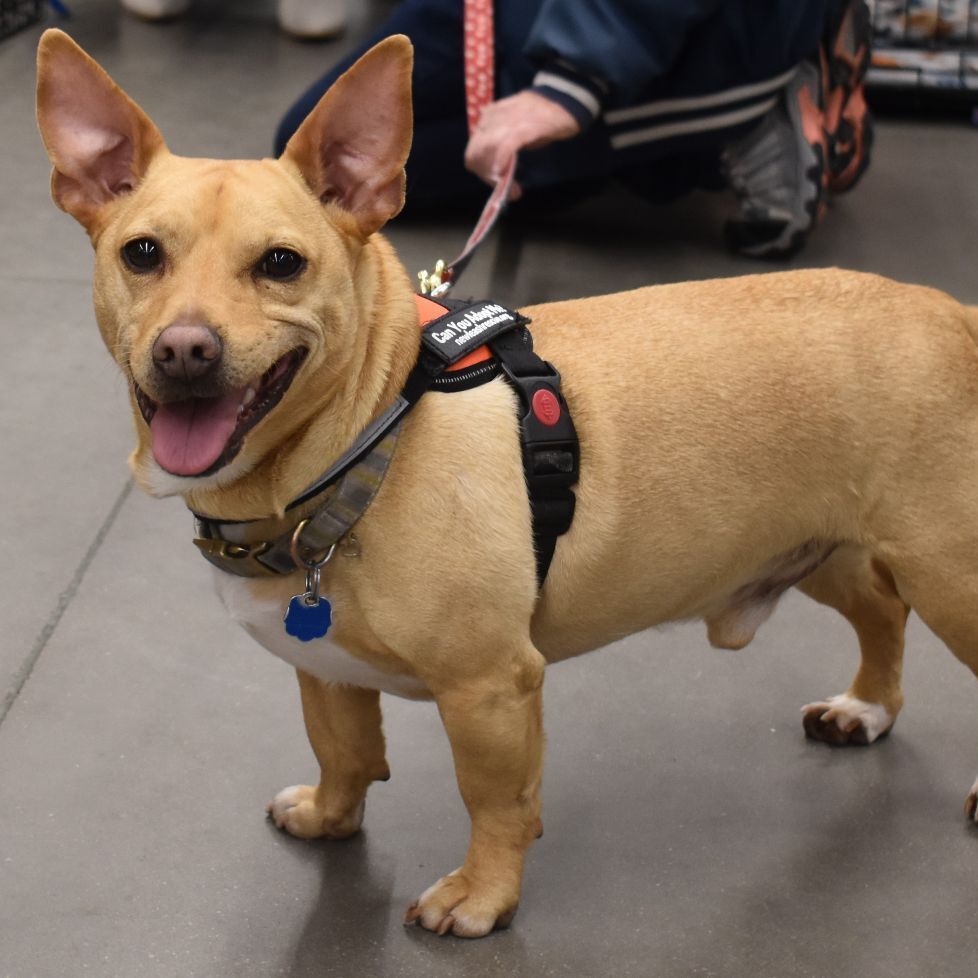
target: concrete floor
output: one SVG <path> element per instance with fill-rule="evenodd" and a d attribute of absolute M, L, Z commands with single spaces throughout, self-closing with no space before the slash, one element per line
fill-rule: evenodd
<path fill-rule="evenodd" d="M 797 707 L 846 687 L 856 659 L 854 636 L 841 618 L 793 594 L 742 654 L 710 650 L 701 626 L 669 627 L 551 670 L 547 688 L 546 836 L 531 850 L 522 907 L 512 929 L 476 943 L 442 938 L 400 925 L 405 906 L 426 886 L 461 860 L 467 828 L 435 708 L 384 698 L 393 781 L 373 787 L 363 834 L 345 843 L 302 843 L 279 834 L 264 818 L 263 805 L 278 788 L 315 777 L 292 672 L 227 625 L 190 538 L 190 519 L 179 501 L 153 501 L 131 490 L 124 459 L 132 441 L 123 381 L 100 346 L 90 306 L 91 255 L 84 234 L 48 201 L 48 168 L 31 118 L 35 31 L 0 43 L 0 321 L 0 358 L 9 368 L 0 392 L 2 573 L 0 683 L 0 977 L 175 976 L 640 976 L 959 978 L 976 973 L 978 834 L 960 812 L 978 763 L 978 686 L 916 618 L 911 623 L 904 712 L 892 736 L 870 749 L 835 750 L 803 740 Z M 196 155 L 253 156 L 267 153 L 274 122 L 294 93 L 384 14 L 384 3 L 362 4 L 347 39 L 319 46 L 286 41 L 274 30 L 269 3 L 205 4 L 192 21 L 152 27 L 122 15 L 109 0 L 76 0 L 71 31 L 152 114 L 176 151 Z M 927 283 L 978 303 L 978 133 L 957 123 L 883 122 L 873 168 L 855 194 L 839 202 L 795 265 L 846 265 Z M 611 193 L 531 229 L 517 265 L 512 231 L 469 271 L 465 287 L 515 304 L 758 269 L 722 251 L 718 233 L 729 200 L 703 196 L 659 209 Z M 443 224 L 394 226 L 390 234 L 412 269 L 456 250 L 467 228 L 448 219 Z"/>

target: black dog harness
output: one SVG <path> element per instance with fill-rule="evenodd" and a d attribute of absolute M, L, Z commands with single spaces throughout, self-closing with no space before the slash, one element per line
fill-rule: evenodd
<path fill-rule="evenodd" d="M 579 476 L 579 442 L 568 408 L 560 390 L 560 374 L 534 352 L 526 318 L 496 303 L 457 301 L 416 296 L 422 334 L 418 359 L 396 401 L 364 431 L 338 461 L 285 508 L 310 514 L 293 529 L 270 540 L 239 542 L 243 529 L 250 538 L 267 520 L 246 522 L 222 521 L 197 514 L 198 539 L 194 541 L 209 561 L 227 572 L 249 577 L 287 574 L 314 564 L 306 555 L 330 551 L 347 534 L 372 501 L 386 472 L 404 417 L 427 391 L 451 392 L 469 389 L 494 379 L 500 372 L 517 394 L 524 471 L 531 510 L 538 585 L 542 587 L 555 551 L 557 538 L 570 528 L 575 506 L 574 486 Z M 317 507 L 317 499 L 332 489 L 324 505 Z"/>
<path fill-rule="evenodd" d="M 554 555 L 557 539 L 570 528 L 576 502 L 572 489 L 579 477 L 579 442 L 567 404 L 560 392 L 560 376 L 556 369 L 533 351 L 532 337 L 527 327 L 530 320 L 495 303 L 424 299 L 429 304 L 446 308 L 444 315 L 427 323 L 422 332 L 422 353 L 413 373 L 432 378 L 426 388 L 448 391 L 466 389 L 492 379 L 500 371 L 519 397 L 518 409 L 524 473 L 530 501 L 538 584 L 542 587 Z"/>

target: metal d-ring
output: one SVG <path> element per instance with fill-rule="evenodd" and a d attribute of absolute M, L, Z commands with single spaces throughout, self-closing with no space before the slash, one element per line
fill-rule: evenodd
<path fill-rule="evenodd" d="M 311 560 L 301 555 L 300 551 L 301 537 L 302 532 L 310 522 L 308 518 L 301 521 L 296 527 L 293 533 L 290 544 L 290 552 L 293 560 L 297 566 L 305 569 L 309 575 L 314 572 L 318 584 L 319 571 L 333 556 L 337 547 L 336 543 L 332 544 L 321 558 Z"/>

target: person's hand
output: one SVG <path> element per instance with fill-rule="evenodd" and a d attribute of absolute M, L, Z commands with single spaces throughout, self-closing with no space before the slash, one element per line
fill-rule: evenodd
<path fill-rule="evenodd" d="M 470 137 L 465 154 L 465 167 L 490 185 L 496 185 L 510 158 L 520 150 L 540 148 L 552 142 L 573 137 L 580 132 L 580 127 L 573 115 L 556 102 L 530 90 L 524 90 L 514 95 L 492 103 L 484 109 L 475 131 Z M 510 193 L 510 200 L 518 199 L 522 192 L 515 180 Z"/>

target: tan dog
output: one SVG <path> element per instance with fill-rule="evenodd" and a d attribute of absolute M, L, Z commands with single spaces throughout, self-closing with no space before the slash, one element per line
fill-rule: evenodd
<path fill-rule="evenodd" d="M 357 527 L 358 553 L 327 564 L 322 582 L 336 612 L 331 638 L 304 646 L 284 634 L 280 615 L 289 597 L 302 590 L 302 575 L 252 581 L 217 572 L 219 589 L 232 614 L 270 650 L 298 665 L 306 727 L 322 771 L 319 785 L 286 788 L 269 807 L 277 824 L 300 838 L 347 836 L 359 829 L 368 784 L 387 775 L 378 691 L 435 699 L 448 734 L 473 832 L 464 864 L 425 891 L 407 915 L 429 929 L 475 937 L 507 923 L 518 905 L 525 851 L 540 831 L 541 693 L 545 666 L 670 619 L 704 618 L 713 645 L 742 648 L 791 584 L 843 613 L 857 631 L 863 659 L 849 692 L 804 708 L 808 734 L 835 743 L 874 741 L 891 727 L 899 710 L 904 624 L 911 605 L 964 663 L 978 671 L 978 313 L 935 291 L 839 271 L 804 271 L 661 287 L 531 308 L 536 345 L 560 370 L 583 448 L 576 517 L 538 594 L 513 392 L 501 379 L 452 396 L 429 393 L 407 419 L 385 482 Z M 150 121 L 65 34 L 49 31 L 39 52 L 39 119 L 52 162 L 54 200 L 86 227 L 96 248 L 96 311 L 104 341 L 130 381 L 138 444 L 130 462 L 140 485 L 156 495 L 180 493 L 195 510 L 238 521 L 272 516 L 288 531 L 284 508 L 394 399 L 418 353 L 419 337 L 411 282 L 377 230 L 400 209 L 411 130 L 409 43 L 394 37 L 375 47 L 328 92 L 277 161 L 227 162 L 173 157 Z M 966 801 L 969 817 L 978 809 L 978 783 Z"/>

